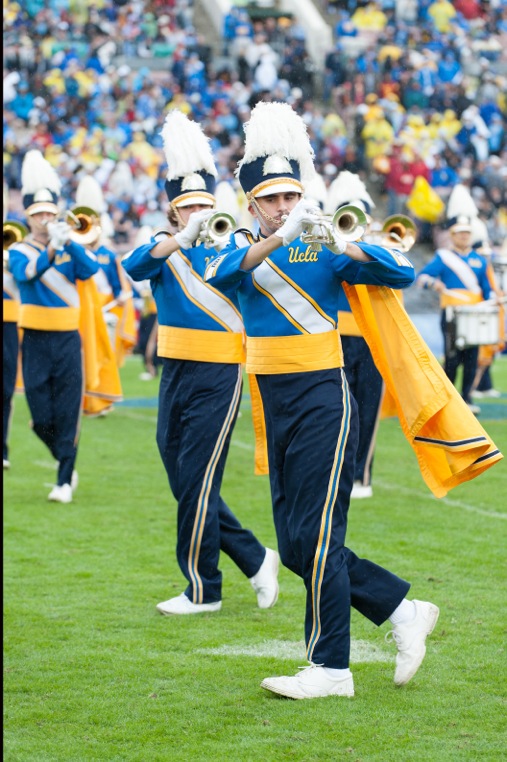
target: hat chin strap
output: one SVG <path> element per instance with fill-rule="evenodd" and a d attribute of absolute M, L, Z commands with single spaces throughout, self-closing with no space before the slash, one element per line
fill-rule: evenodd
<path fill-rule="evenodd" d="M 250 193 L 252 192 L 247 192 L 246 195 L 248 201 L 259 213 L 262 218 L 267 222 L 273 224 L 278 228 L 283 224 L 281 221 L 273 217 L 266 213 L 258 203 L 255 197 Z"/>
<path fill-rule="evenodd" d="M 170 208 L 174 215 L 181 231 L 183 229 L 187 226 L 183 219 L 176 206 L 171 202 L 170 203 Z"/>

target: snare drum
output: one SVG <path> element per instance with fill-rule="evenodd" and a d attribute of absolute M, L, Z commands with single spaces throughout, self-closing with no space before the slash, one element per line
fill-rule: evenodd
<path fill-rule="evenodd" d="M 462 349 L 469 346 L 490 345 L 496 344 L 499 340 L 499 306 L 487 304 L 473 304 L 475 305 L 457 306 L 453 307 L 455 322 L 455 344 L 458 349 Z"/>
<path fill-rule="evenodd" d="M 492 265 L 497 283 L 502 292 L 507 294 L 507 258 L 497 258 L 492 260 Z"/>

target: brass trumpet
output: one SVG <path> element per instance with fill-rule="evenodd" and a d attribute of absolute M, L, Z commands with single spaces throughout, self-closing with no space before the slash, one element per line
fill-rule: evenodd
<path fill-rule="evenodd" d="M 72 222 L 67 221 L 73 229 L 70 235 L 71 240 L 82 245 L 86 245 L 94 243 L 100 236 L 101 232 L 100 219 L 98 213 L 90 207 L 83 206 L 79 206 L 66 213 L 72 218 Z"/>
<path fill-rule="evenodd" d="M 9 248 L 12 244 L 20 242 L 29 232 L 26 226 L 16 221 L 5 221 L 3 224 L 3 249 L 5 250 Z"/>
<path fill-rule="evenodd" d="M 388 246 L 399 249 L 404 252 L 408 252 L 415 243 L 417 235 L 417 229 L 414 223 L 409 217 L 400 214 L 398 215 L 392 215 L 386 218 L 378 234 L 378 244 L 384 246 Z"/>
<path fill-rule="evenodd" d="M 203 243 L 206 248 L 211 248 L 228 242 L 230 236 L 236 225 L 234 218 L 229 214 L 221 212 L 215 212 L 203 225 L 198 239 Z"/>
<path fill-rule="evenodd" d="M 366 215 L 360 208 L 352 205 L 347 205 L 340 208 L 332 215 L 322 215 L 318 222 L 312 224 L 305 230 L 301 236 L 301 240 L 305 243 L 313 244 L 316 250 L 320 250 L 322 244 L 327 245 L 333 245 L 336 236 L 347 242 L 358 241 L 364 234 L 367 228 L 368 222 Z"/>
<path fill-rule="evenodd" d="M 98 213 L 89 207 L 84 206 L 80 206 L 63 212 L 57 216 L 55 220 L 49 220 L 45 222 L 45 226 L 54 221 L 65 221 L 72 229 L 69 239 L 82 245 L 87 245 L 92 243 L 97 240 L 100 235 L 101 231 Z"/>

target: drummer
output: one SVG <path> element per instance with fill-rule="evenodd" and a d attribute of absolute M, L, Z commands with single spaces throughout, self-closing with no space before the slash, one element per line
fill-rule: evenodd
<path fill-rule="evenodd" d="M 434 257 L 418 274 L 416 282 L 419 287 L 432 289 L 440 294 L 441 318 L 441 326 L 444 338 L 444 348 L 445 354 L 444 371 L 454 385 L 459 366 L 463 365 L 463 371 L 461 395 L 471 410 L 476 415 L 480 413 L 480 408 L 472 403 L 471 393 L 477 369 L 479 346 L 468 346 L 460 350 L 455 344 L 455 333 L 451 310 L 446 307 L 471 305 L 489 299 L 491 292 L 491 288 L 487 275 L 487 259 L 472 248 L 472 219 L 462 214 L 448 220 L 450 247 L 437 249 Z"/>

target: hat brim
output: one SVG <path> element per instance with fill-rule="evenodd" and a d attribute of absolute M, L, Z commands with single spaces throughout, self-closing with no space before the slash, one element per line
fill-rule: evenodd
<path fill-rule="evenodd" d="M 56 215 L 59 214 L 60 210 L 56 205 L 50 202 L 37 202 L 25 209 L 25 215 L 30 216 L 40 213 L 47 212 L 52 213 Z"/>
<path fill-rule="evenodd" d="M 195 205 L 214 206 L 215 202 L 215 198 L 211 195 L 203 192 L 196 192 L 183 195 L 172 200 L 172 205 L 177 208 L 181 208 Z"/>
<path fill-rule="evenodd" d="M 472 229 L 470 225 L 462 224 L 458 224 L 451 227 L 450 230 L 451 233 L 468 232 L 472 233 Z"/>
<path fill-rule="evenodd" d="M 255 198 L 259 198 L 281 193 L 303 193 L 303 186 L 299 181 L 284 178 L 278 181 L 271 180 L 266 183 L 261 183 L 251 191 L 251 195 Z"/>

